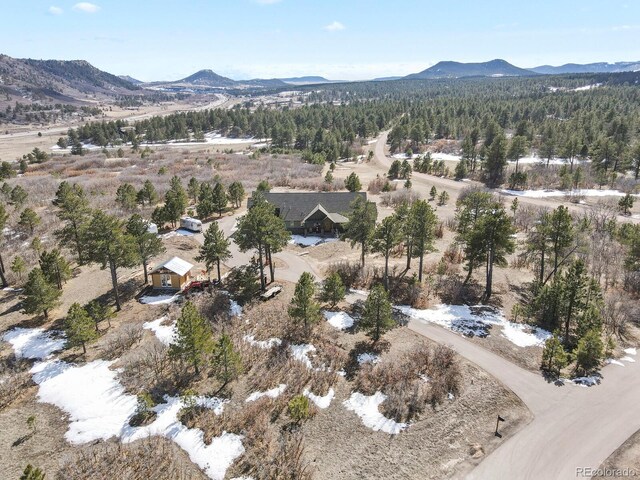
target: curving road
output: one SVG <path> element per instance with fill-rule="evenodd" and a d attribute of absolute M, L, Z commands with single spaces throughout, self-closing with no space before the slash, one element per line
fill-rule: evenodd
<path fill-rule="evenodd" d="M 504 438 L 502 445 L 485 458 L 466 478 L 475 480 L 500 479 L 562 480 L 577 478 L 576 469 L 582 467 L 596 468 L 625 441 L 640 428 L 640 417 L 638 405 L 640 398 L 640 368 L 637 363 L 623 362 L 625 366 L 609 365 L 602 369 L 602 381 L 600 385 L 588 388 L 569 384 L 562 386 L 546 383 L 541 376 L 521 368 L 459 335 L 437 326 L 413 320 L 409 324 L 410 329 L 437 342 L 449 345 L 461 355 L 473 362 L 498 379 L 520 397 L 534 415 L 534 420 L 510 438 Z M 486 426 L 489 431 L 494 428 L 494 424 Z"/>

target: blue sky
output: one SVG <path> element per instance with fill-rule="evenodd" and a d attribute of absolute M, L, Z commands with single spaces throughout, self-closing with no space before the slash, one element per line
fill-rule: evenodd
<path fill-rule="evenodd" d="M 0 34 L 0 53 L 22 58 L 86 59 L 96 66 L 115 74 L 128 74 L 144 81 L 179 79 L 201 69 L 208 68 L 235 79 L 278 77 L 317 74 L 336 79 L 365 79 L 380 76 L 403 75 L 421 70 L 441 60 L 478 61 L 502 58 L 522 67 L 573 62 L 640 60 L 640 0 L 477 1 L 381 0 L 93 0 L 89 3 L 64 0 L 3 0 Z"/>

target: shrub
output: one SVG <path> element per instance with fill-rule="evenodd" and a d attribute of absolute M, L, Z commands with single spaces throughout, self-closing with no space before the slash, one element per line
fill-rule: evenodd
<path fill-rule="evenodd" d="M 306 396 L 302 395 L 297 395 L 288 402 L 287 409 L 289 416 L 295 424 L 299 424 L 310 417 L 310 405 L 309 400 Z"/>

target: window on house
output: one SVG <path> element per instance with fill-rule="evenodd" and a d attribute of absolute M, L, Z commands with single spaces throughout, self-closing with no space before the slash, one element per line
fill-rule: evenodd
<path fill-rule="evenodd" d="M 171 275 L 169 274 L 162 274 L 161 277 L 161 286 L 164 287 L 170 287 L 172 286 L 171 279 Z"/>

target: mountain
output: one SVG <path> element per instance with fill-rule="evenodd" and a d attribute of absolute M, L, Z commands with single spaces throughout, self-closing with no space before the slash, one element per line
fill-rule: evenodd
<path fill-rule="evenodd" d="M 194 85 L 194 86 L 217 87 L 232 87 L 237 85 L 237 82 L 229 78 L 217 74 L 209 69 L 201 70 L 183 79 L 173 83 Z"/>
<path fill-rule="evenodd" d="M 501 59 L 496 59 L 487 62 L 477 63 L 465 63 L 450 61 L 442 61 L 424 71 L 406 76 L 405 79 L 431 79 L 472 77 L 478 76 L 485 77 L 520 76 L 527 76 L 538 75 L 535 72 L 517 67 Z"/>
<path fill-rule="evenodd" d="M 541 74 L 560 74 L 583 73 L 608 73 L 631 72 L 640 71 L 640 61 L 634 62 L 624 62 L 608 63 L 604 62 L 585 64 L 580 64 L 570 63 L 559 66 L 555 66 L 545 65 L 529 69 L 534 72 Z"/>
<path fill-rule="evenodd" d="M 243 80 L 236 82 L 238 83 L 249 86 L 269 88 L 275 88 L 284 87 L 288 85 L 283 80 L 274 78 L 275 79 L 259 79 Z"/>
<path fill-rule="evenodd" d="M 4 94 L 23 103 L 30 101 L 65 103 L 69 103 L 86 100 L 90 97 L 110 97 L 135 93 L 140 93 L 140 88 L 130 82 L 98 69 L 86 61 L 80 60 L 67 61 L 51 60 L 17 59 L 4 55 L 0 55 L 0 88 Z"/>
<path fill-rule="evenodd" d="M 128 82 L 134 85 L 139 85 L 145 82 L 143 82 L 132 77 L 127 75 L 120 75 L 117 77 Z"/>
<path fill-rule="evenodd" d="M 399 80 L 403 78 L 404 77 L 398 76 L 391 76 L 389 77 L 381 77 L 375 78 L 371 81 L 390 81 Z"/>
<path fill-rule="evenodd" d="M 333 83 L 337 81 L 329 80 L 321 76 L 302 76 L 300 77 L 281 78 L 280 80 L 287 84 L 296 85 L 309 85 L 314 84 Z"/>

